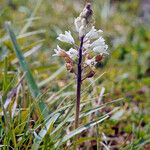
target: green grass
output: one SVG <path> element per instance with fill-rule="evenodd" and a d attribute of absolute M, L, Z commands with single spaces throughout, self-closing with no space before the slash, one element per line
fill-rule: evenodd
<path fill-rule="evenodd" d="M 0 6 L 0 101 L 0 149 L 73 149 L 74 144 L 83 145 L 84 149 L 99 147 L 103 147 L 102 145 L 108 146 L 120 149 L 149 149 L 150 129 L 150 104 L 149 100 L 150 94 L 150 72 L 149 74 L 150 58 L 149 48 L 150 42 L 150 30 L 147 22 L 141 22 L 139 17 L 140 11 L 140 4 L 138 0 L 131 2 L 126 1 L 113 3 L 115 10 L 109 10 L 109 4 L 106 0 L 101 1 L 97 0 L 93 2 L 94 14 L 96 21 L 96 27 L 102 29 L 105 34 L 106 42 L 109 46 L 110 54 L 103 63 L 97 65 L 97 71 L 93 80 L 88 80 L 83 84 L 81 105 L 80 128 L 73 130 L 75 95 L 75 83 L 72 76 L 66 71 L 61 60 L 57 58 L 52 57 L 53 50 L 59 42 L 56 40 L 57 34 L 66 30 L 70 30 L 74 32 L 73 23 L 73 19 L 78 16 L 84 5 L 84 2 L 66 0 L 62 2 L 61 0 L 56 1 L 52 0 L 36 1 L 24 1 L 14 0 L 14 7 L 8 6 L 7 2 L 3 0 Z M 101 105 L 96 107 L 95 102 L 98 98 L 103 86 L 105 88 L 105 92 L 102 97 Z M 8 32 L 5 27 L 5 21 L 11 21 L 11 29 L 7 26 Z M 79 141 L 73 142 L 73 136 L 80 135 Z M 47 107 L 48 113 L 43 117 L 42 111 Z M 109 140 L 108 143 L 103 139 L 103 132 Z M 39 106 L 40 102 L 44 103 L 44 108 Z M 84 143 L 88 140 L 88 144 Z"/>

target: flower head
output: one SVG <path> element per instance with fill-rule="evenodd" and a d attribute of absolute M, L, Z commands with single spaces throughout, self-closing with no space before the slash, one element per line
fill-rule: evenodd
<path fill-rule="evenodd" d="M 67 51 L 63 50 L 58 46 L 57 45 L 57 49 L 54 49 L 55 53 L 53 56 L 59 56 L 63 58 L 65 62 L 67 70 L 72 73 L 78 74 L 77 73 L 77 65 L 78 65 L 77 61 L 81 60 L 81 63 L 83 75 L 84 76 L 88 78 L 93 76 L 95 72 L 94 70 L 97 63 L 102 61 L 104 57 L 105 54 L 109 54 L 107 50 L 108 49 L 108 45 L 105 42 L 104 38 L 102 36 L 102 32 L 104 31 L 96 29 L 94 25 L 93 12 L 91 8 L 91 4 L 89 3 L 88 3 L 78 17 L 75 19 L 74 24 L 80 40 L 80 46 L 77 46 L 73 37 L 72 36 L 70 31 L 65 31 L 65 33 L 63 34 L 59 34 L 59 36 L 57 38 L 59 41 L 68 43 L 72 44 L 72 47 L 68 50 Z M 82 47 L 81 45 L 82 42 Z"/>
<path fill-rule="evenodd" d="M 70 44 L 74 44 L 75 41 L 74 40 L 72 36 L 70 31 L 65 31 L 65 34 L 58 34 L 60 35 L 56 38 L 59 40 L 63 42 L 70 43 Z"/>

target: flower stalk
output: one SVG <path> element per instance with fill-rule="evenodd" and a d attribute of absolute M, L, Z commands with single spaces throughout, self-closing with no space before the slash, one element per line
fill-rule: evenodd
<path fill-rule="evenodd" d="M 79 119 L 80 109 L 80 105 L 81 91 L 82 77 L 82 51 L 83 45 L 84 37 L 83 35 L 80 39 L 80 46 L 78 51 L 79 55 L 78 63 L 77 72 L 77 84 L 76 99 L 76 107 L 75 122 L 75 128 L 78 128 L 79 124 Z"/>

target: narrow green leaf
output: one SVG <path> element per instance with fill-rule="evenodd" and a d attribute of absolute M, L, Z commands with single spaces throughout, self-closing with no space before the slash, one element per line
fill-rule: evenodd
<path fill-rule="evenodd" d="M 20 32 L 20 34 L 21 34 L 25 33 L 30 26 L 31 26 L 33 19 L 31 18 L 35 17 L 35 15 L 41 5 L 43 0 L 38 0 L 36 5 L 35 6 L 33 11 L 30 17 L 25 25 Z"/>
<path fill-rule="evenodd" d="M 42 128 L 38 135 L 35 133 L 34 132 L 35 137 L 34 142 L 32 148 L 34 150 L 38 150 L 40 145 L 40 144 L 47 133 L 51 132 L 54 124 L 56 120 L 57 120 L 60 115 L 60 113 L 58 113 L 56 114 L 47 121 L 47 123 L 46 123 L 44 128 Z"/>
<path fill-rule="evenodd" d="M 6 28 L 10 37 L 12 43 L 14 48 L 14 50 L 16 54 L 20 64 L 21 68 L 22 69 L 25 74 L 26 72 L 26 78 L 28 85 L 28 86 L 33 97 L 35 98 L 40 95 L 40 91 L 33 77 L 29 67 L 25 59 L 17 42 L 16 37 L 10 25 L 10 23 L 6 23 Z M 46 104 L 42 101 L 41 101 L 38 103 L 39 107 L 39 108 L 43 115 L 44 114 L 48 113 L 48 110 Z"/>
<path fill-rule="evenodd" d="M 44 80 L 38 84 L 39 87 L 43 87 L 43 86 L 51 81 L 55 78 L 63 71 L 64 71 L 65 66 L 63 66 L 59 69 L 48 78 Z"/>
<path fill-rule="evenodd" d="M 60 146 L 61 145 L 66 142 L 73 137 L 78 134 L 85 130 L 87 130 L 87 129 L 96 125 L 99 123 L 100 123 L 109 117 L 110 116 L 106 115 L 102 117 L 100 117 L 100 119 L 93 121 L 83 126 L 76 129 L 71 132 L 70 133 L 70 134 L 64 136 L 61 141 L 56 143 L 55 146 L 56 147 Z"/>
<path fill-rule="evenodd" d="M 31 36 L 39 34 L 45 33 L 45 30 L 37 30 L 35 31 L 29 32 L 16 36 L 16 38 L 19 42 L 20 41 Z M 0 40 L 3 44 L 5 41 L 5 43 L 9 42 L 9 36 L 6 36 L 2 38 Z"/>
<path fill-rule="evenodd" d="M 76 141 L 75 144 L 78 145 L 79 145 L 85 142 L 89 141 L 96 140 L 96 137 L 82 137 Z"/>
<path fill-rule="evenodd" d="M 142 138 L 129 145 L 128 145 L 125 147 L 121 149 L 123 150 L 136 149 L 136 150 L 142 148 L 142 146 L 146 145 L 145 144 L 150 142 L 150 137 L 146 137 L 148 138 Z"/>
<path fill-rule="evenodd" d="M 79 118 L 82 119 L 80 118 L 85 117 L 95 112 L 104 108 L 106 107 L 104 106 L 100 106 L 89 110 L 85 112 L 80 113 L 80 114 Z M 69 122 L 70 122 L 74 121 L 75 117 L 74 119 L 74 116 L 73 116 L 69 118 L 68 121 Z"/>

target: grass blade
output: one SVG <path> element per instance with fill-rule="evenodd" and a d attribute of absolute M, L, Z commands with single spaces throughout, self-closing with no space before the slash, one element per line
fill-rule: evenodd
<path fill-rule="evenodd" d="M 16 37 L 9 23 L 6 23 L 6 28 L 10 37 L 12 43 L 14 48 L 14 50 L 16 54 L 19 61 L 21 67 L 24 73 L 26 73 L 26 75 L 25 75 L 28 85 L 28 86 L 33 97 L 35 98 L 40 95 L 40 91 L 33 77 L 29 67 L 25 59 L 17 42 Z M 39 108 L 43 115 L 44 114 L 48 112 L 48 111 L 46 104 L 44 102 L 40 101 L 38 105 L 39 105 Z"/>
<path fill-rule="evenodd" d="M 62 66 L 62 67 L 58 69 L 55 73 L 48 78 L 44 80 L 38 84 L 39 87 L 43 87 L 43 86 L 51 81 L 57 77 L 55 76 L 57 76 L 63 71 L 64 71 L 65 66 Z"/>
<path fill-rule="evenodd" d="M 64 136 L 61 141 L 56 143 L 55 146 L 56 147 L 57 147 L 68 141 L 70 139 L 83 131 L 88 129 L 89 128 L 94 126 L 97 125 L 97 124 L 102 122 L 110 116 L 105 115 L 104 117 L 99 117 L 101 118 L 95 121 L 93 121 L 83 126 L 76 129 L 71 132 L 70 133 L 70 134 Z"/>
<path fill-rule="evenodd" d="M 56 120 L 57 120 L 60 115 L 60 113 L 58 113 L 56 114 L 48 120 L 46 124 L 45 123 L 45 127 L 41 129 L 41 130 L 38 134 L 38 136 L 35 132 L 35 137 L 33 146 L 32 147 L 33 150 L 35 150 L 39 149 L 40 144 L 47 133 L 50 133 Z"/>

